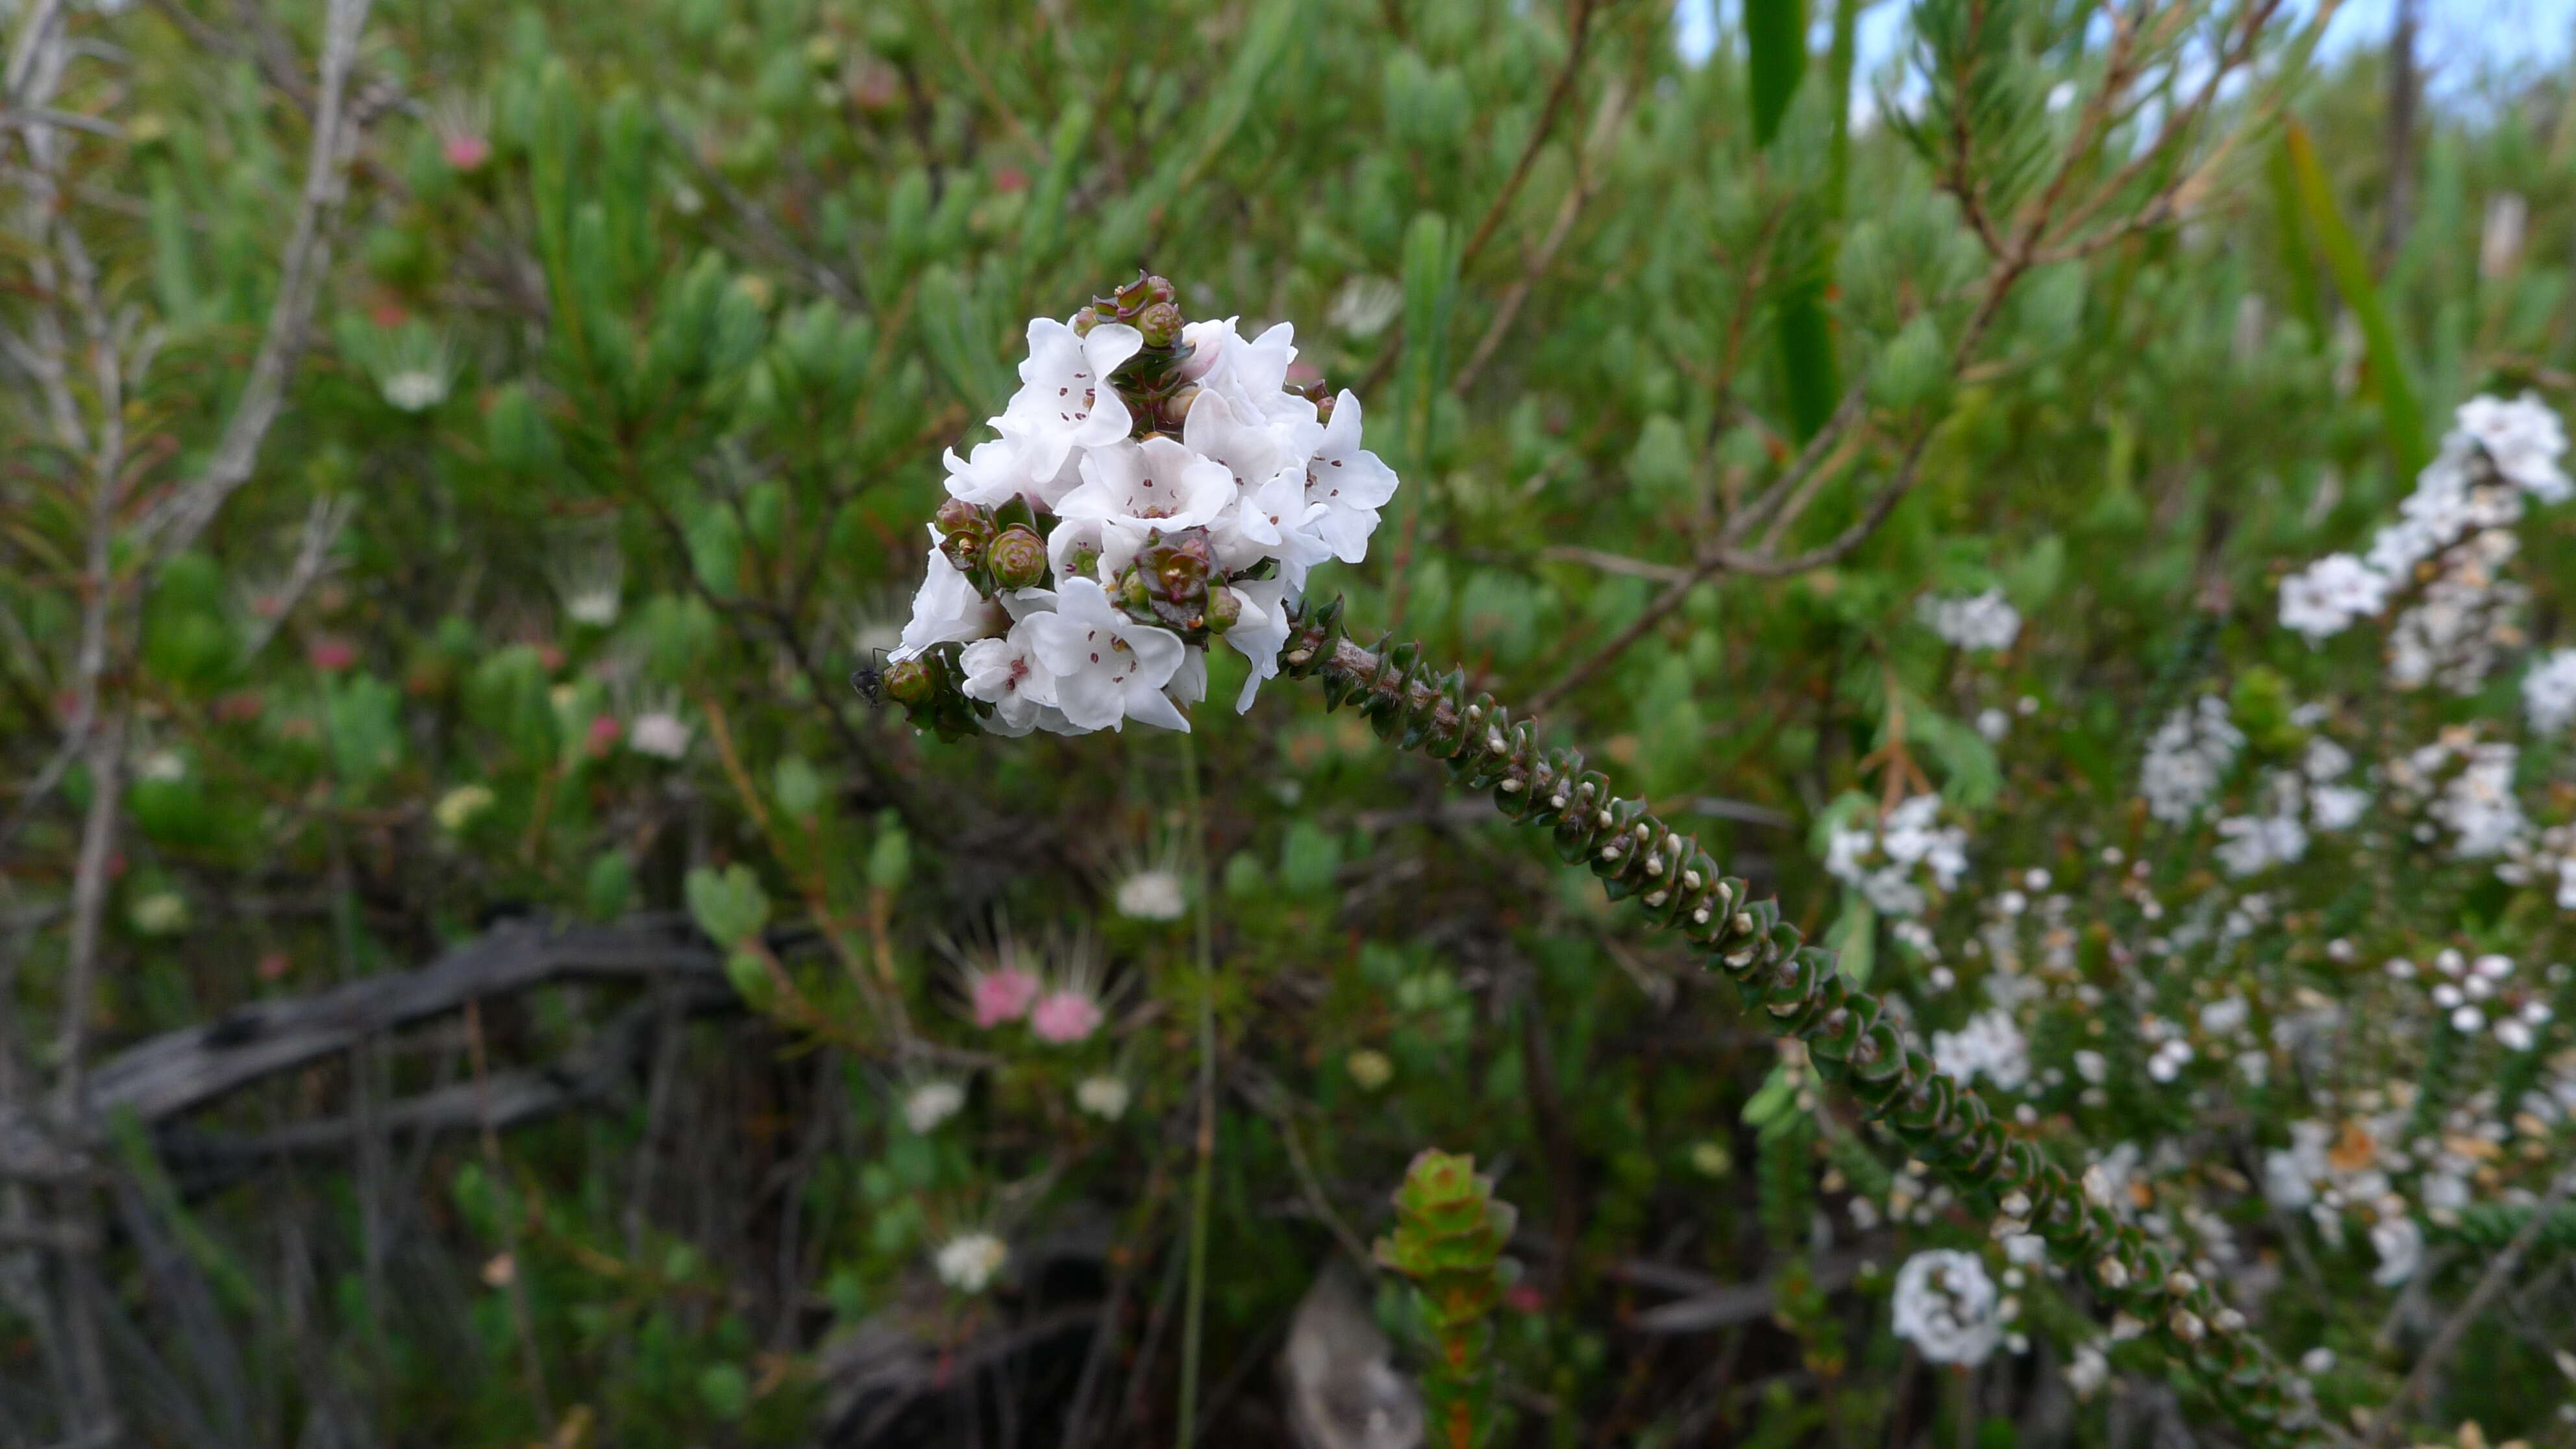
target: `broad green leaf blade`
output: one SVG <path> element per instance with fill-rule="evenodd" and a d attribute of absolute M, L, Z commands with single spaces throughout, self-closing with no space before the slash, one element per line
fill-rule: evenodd
<path fill-rule="evenodd" d="M 2429 460 L 2421 412 L 2401 354 L 2395 329 L 2359 244 L 2335 204 L 2330 185 L 2304 128 L 2294 121 L 2286 124 L 2283 140 L 2301 205 L 2337 286 L 2363 329 L 2367 352 L 2369 385 L 2378 403 L 2388 440 L 2403 474 L 2410 477 Z"/>
<path fill-rule="evenodd" d="M 1805 69 L 1805 0 L 1745 0 L 1744 12 L 1751 121 L 1756 145 L 1767 147 L 1776 136 Z"/>

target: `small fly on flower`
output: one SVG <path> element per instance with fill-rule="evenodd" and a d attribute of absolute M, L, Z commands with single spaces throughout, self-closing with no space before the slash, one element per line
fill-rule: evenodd
<path fill-rule="evenodd" d="M 883 708 L 890 702 L 884 684 L 888 650 L 880 648 L 874 651 L 872 663 L 853 672 L 850 677 L 850 682 L 856 693 L 873 708 Z"/>

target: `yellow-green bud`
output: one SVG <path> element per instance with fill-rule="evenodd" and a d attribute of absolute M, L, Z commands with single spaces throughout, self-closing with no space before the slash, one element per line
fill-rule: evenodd
<path fill-rule="evenodd" d="M 1045 579 L 1048 561 L 1044 540 L 1033 530 L 1022 524 L 1014 524 L 999 533 L 987 547 L 986 561 L 995 585 L 1005 591 L 1037 587 Z"/>

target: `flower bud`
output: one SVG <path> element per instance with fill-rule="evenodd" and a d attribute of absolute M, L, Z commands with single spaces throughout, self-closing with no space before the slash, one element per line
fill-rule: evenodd
<path fill-rule="evenodd" d="M 1182 315 L 1176 305 L 1167 300 L 1147 306 L 1139 316 L 1136 324 L 1147 348 L 1171 348 L 1180 340 L 1183 323 Z"/>
<path fill-rule="evenodd" d="M 986 548 L 986 560 L 995 585 L 1002 590 L 1032 589 L 1044 581 L 1048 564 L 1045 542 L 1035 531 L 1022 524 L 1013 524 L 999 533 Z"/>
<path fill-rule="evenodd" d="M 993 525 L 988 511 L 952 498 L 938 509 L 937 522 L 944 536 L 939 549 L 958 570 L 971 573 L 983 562 L 985 551 L 993 536 Z"/>
<path fill-rule="evenodd" d="M 1103 320 L 1096 310 L 1086 308 L 1077 314 L 1072 321 L 1072 329 L 1078 337 L 1085 337 Z"/>
<path fill-rule="evenodd" d="M 938 681 L 935 671 L 927 660 L 916 657 L 891 666 L 882 675 L 882 687 L 886 695 L 907 706 L 925 704 L 936 694 Z"/>
<path fill-rule="evenodd" d="M 1220 586 L 1210 590 L 1204 614 L 1206 631 L 1211 635 L 1222 635 L 1239 620 L 1242 610 L 1241 598 L 1232 589 Z"/>

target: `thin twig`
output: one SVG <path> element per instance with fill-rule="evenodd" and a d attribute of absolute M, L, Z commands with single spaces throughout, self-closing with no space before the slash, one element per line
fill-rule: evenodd
<path fill-rule="evenodd" d="M 1189 834 L 1193 883 L 1194 951 L 1199 999 L 1197 1025 L 1197 1117 L 1189 1231 L 1180 1392 L 1177 1416 L 1181 1449 L 1195 1443 L 1216 1116 L 1217 1035 L 1214 1014 L 1215 973 L 1211 892 L 1208 879 L 1205 822 L 1193 737 L 1185 732 L 1181 737 L 1184 807 Z"/>
<path fill-rule="evenodd" d="M 347 170 L 363 131 L 349 103 L 348 85 L 371 0 L 328 0 L 320 65 L 320 89 L 306 171 L 295 221 L 281 264 L 276 300 L 238 402 L 202 475 L 146 515 L 138 532 L 165 558 L 187 550 L 209 524 L 226 500 L 251 478 L 262 443 L 283 407 L 285 385 L 301 355 L 322 282 L 328 273 L 334 235 L 347 191 Z"/>
<path fill-rule="evenodd" d="M 553 1423 L 555 1418 L 525 1282 L 527 1267 L 521 1260 L 520 1228 L 516 1190 L 507 1177 L 492 1109 L 490 1085 L 479 999 L 469 999 L 464 1006 L 464 1023 L 476 1098 L 481 1152 L 496 1206 L 503 1242 L 507 1294 L 522 1351 L 529 1389 L 540 1423 Z"/>
<path fill-rule="evenodd" d="M 1237 1073 L 1237 1088 L 1250 1103 L 1273 1123 L 1281 1139 L 1295 1180 L 1309 1208 L 1364 1275 L 1374 1275 L 1377 1266 L 1366 1245 L 1331 1202 L 1304 1151 L 1294 1122 L 1292 1106 L 1275 1084 L 1246 1070 Z"/>
<path fill-rule="evenodd" d="M 296 556 L 285 581 L 266 602 L 267 611 L 261 616 L 245 649 L 245 658 L 255 658 L 271 643 L 297 604 L 330 567 L 330 551 L 358 506 L 354 495 L 315 497 L 307 512 Z"/>
<path fill-rule="evenodd" d="M 2439 1370 L 2456 1349 L 2469 1329 L 2507 1285 L 2559 1206 L 2576 1194 L 2576 1167 L 2560 1174 L 2504 1249 L 2490 1261 L 2468 1298 L 2448 1318 L 2410 1372 L 2397 1394 L 2375 1415 L 2368 1441 L 2369 1449 L 2384 1449 L 2396 1439 L 2406 1412 L 2425 1395 Z"/>
<path fill-rule="evenodd" d="M 1488 243 L 1533 166 L 1567 100 L 1586 57 L 1596 0 L 1574 0 L 1568 54 L 1551 86 L 1540 115 L 1504 186 L 1498 191 L 1459 256 L 1455 274 L 1462 277 Z M 1364 395 L 1371 393 L 1384 382 L 1411 341 L 1399 330 L 1374 362 L 1356 391 Z"/>
<path fill-rule="evenodd" d="M 1589 136 L 1576 155 L 1576 175 L 1539 246 L 1528 254 L 1521 273 L 1497 305 L 1494 316 L 1467 361 L 1450 383 L 1452 393 L 1463 396 L 1499 348 L 1538 279 L 1548 271 L 1598 184 L 1594 153 L 1603 150 L 1625 116 L 1631 91 L 1615 77 L 1604 97 Z"/>

